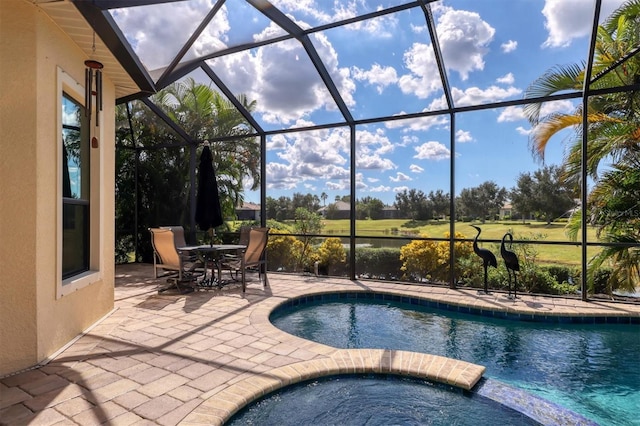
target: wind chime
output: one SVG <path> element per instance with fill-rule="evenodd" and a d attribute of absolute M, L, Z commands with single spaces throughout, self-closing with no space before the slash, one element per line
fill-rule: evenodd
<path fill-rule="evenodd" d="M 102 111 L 102 71 L 103 65 L 101 62 L 90 59 L 84 62 L 86 67 L 85 72 L 85 115 L 91 119 L 93 108 L 93 98 L 95 95 L 96 123 L 96 127 L 100 125 L 99 121 L 100 111 Z M 95 57 L 95 31 L 93 34 L 93 43 L 92 48 L 93 54 Z"/>

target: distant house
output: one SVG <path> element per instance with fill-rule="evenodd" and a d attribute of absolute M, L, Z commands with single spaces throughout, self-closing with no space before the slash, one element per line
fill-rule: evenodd
<path fill-rule="evenodd" d="M 511 218 L 513 215 L 513 207 L 511 203 L 507 202 L 502 205 L 499 211 L 499 219 L 503 221 L 505 217 Z"/>
<path fill-rule="evenodd" d="M 381 219 L 398 219 L 400 216 L 398 209 L 394 206 L 384 206 L 381 213 L 382 214 Z"/>
<path fill-rule="evenodd" d="M 334 203 L 332 203 L 317 210 L 317 213 L 326 218 L 333 219 L 350 219 L 350 203 L 342 201 L 337 201 Z"/>
<path fill-rule="evenodd" d="M 259 204 L 255 204 L 250 202 L 246 202 L 236 208 L 236 215 L 238 220 L 243 221 L 260 221 L 260 213 L 261 207 Z"/>

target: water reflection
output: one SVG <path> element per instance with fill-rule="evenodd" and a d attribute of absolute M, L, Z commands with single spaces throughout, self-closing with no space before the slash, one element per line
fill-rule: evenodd
<path fill-rule="evenodd" d="M 340 348 L 372 348 L 409 350 L 455 358 L 485 366 L 486 375 L 528 389 L 584 415 L 590 416 L 599 423 L 615 425 L 640 409 L 640 342 L 637 326 L 621 325 L 557 325 L 492 319 L 435 310 L 416 310 L 415 306 L 396 303 L 346 302 L 307 306 L 274 320 L 276 326 L 292 334 Z M 314 320 L 299 321 L 308 316 Z"/>

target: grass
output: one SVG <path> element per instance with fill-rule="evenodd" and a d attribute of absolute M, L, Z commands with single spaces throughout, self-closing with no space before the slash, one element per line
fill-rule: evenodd
<path fill-rule="evenodd" d="M 480 240 L 500 240 L 506 232 L 511 232 L 516 240 L 529 240 L 551 242 L 565 242 L 573 245 L 558 245 L 538 244 L 533 246 L 537 253 L 538 263 L 547 264 L 581 265 L 581 249 L 577 242 L 571 241 L 566 233 L 566 225 L 562 223 L 525 223 L 512 221 L 488 222 L 483 224 L 478 222 L 456 222 L 455 230 L 470 239 L 476 236 L 477 231 L 469 225 L 473 224 L 479 226 L 482 230 Z M 378 237 L 383 236 L 416 236 L 422 234 L 439 239 L 449 232 L 449 221 L 436 222 L 428 221 L 409 221 L 405 219 L 386 219 L 384 220 L 356 220 L 356 233 L 360 236 Z M 349 220 L 323 220 L 323 233 L 342 235 L 349 235 Z M 495 253 L 499 253 L 499 242 L 489 243 L 480 243 L 481 246 L 488 248 Z M 588 241 L 598 242 L 594 229 L 588 229 L 587 235 Z M 589 248 L 589 258 L 596 253 L 598 249 Z"/>

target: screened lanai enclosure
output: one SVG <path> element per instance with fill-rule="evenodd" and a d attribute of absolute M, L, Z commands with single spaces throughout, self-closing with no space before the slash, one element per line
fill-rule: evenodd
<path fill-rule="evenodd" d="M 501 254 L 511 250 L 519 259 L 518 291 L 589 298 L 600 294 L 631 297 L 640 285 L 640 1 L 606 0 L 455 0 L 439 1 L 367 0 L 339 1 L 305 0 L 155 0 L 79 0 L 74 3 L 95 29 L 99 41 L 112 48 L 149 91 L 117 99 L 116 245 L 119 261 L 148 261 L 151 257 L 148 227 L 182 224 L 192 244 L 204 237 L 194 220 L 197 163 L 204 143 L 211 145 L 226 223 L 215 231 L 220 240 L 233 240 L 241 224 L 269 225 L 268 269 L 290 273 L 316 273 L 397 282 L 506 290 L 510 271 Z M 489 250 L 498 262 L 484 266 L 483 253 Z"/>

